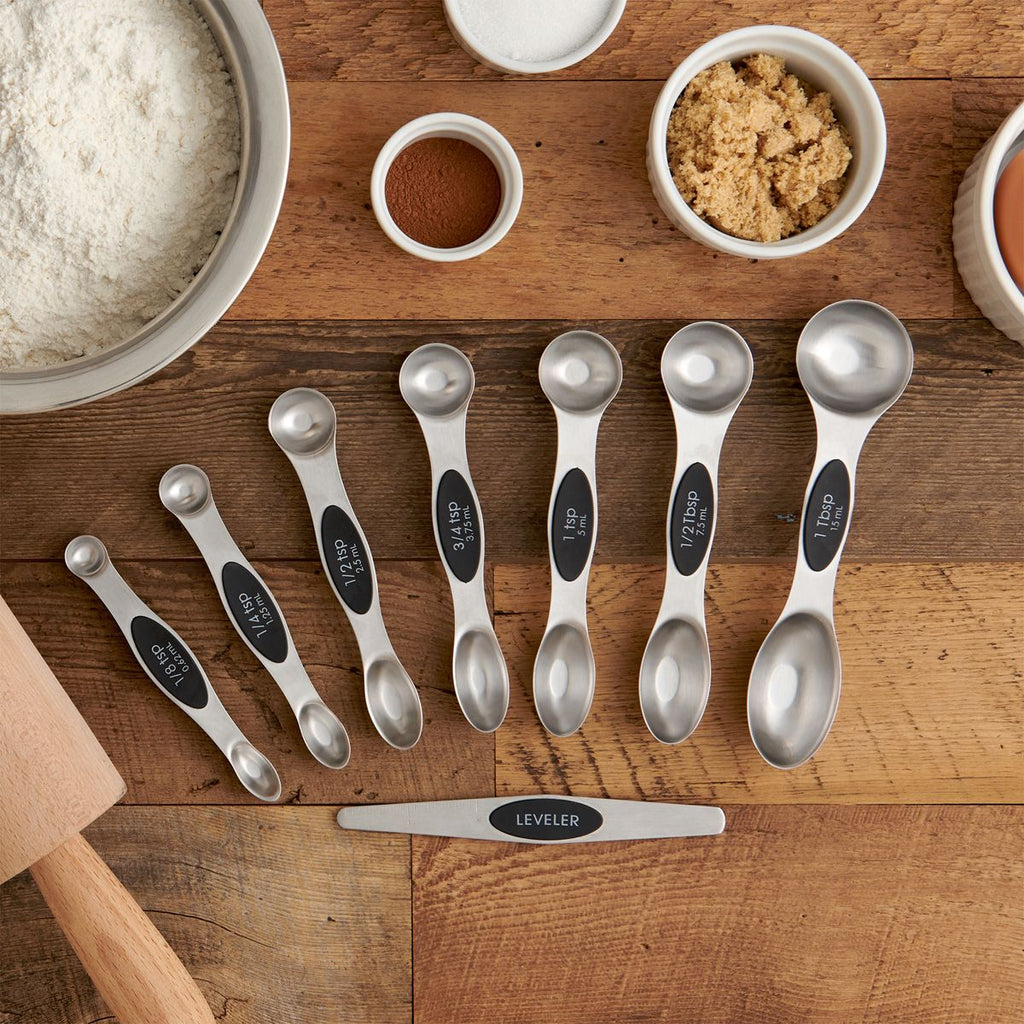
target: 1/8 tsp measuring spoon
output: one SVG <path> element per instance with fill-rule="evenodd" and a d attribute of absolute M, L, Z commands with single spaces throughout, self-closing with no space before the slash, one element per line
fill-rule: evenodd
<path fill-rule="evenodd" d="M 301 662 L 285 620 L 270 591 L 237 546 L 222 520 L 215 504 L 207 475 L 197 465 L 181 464 L 170 468 L 160 481 L 159 492 L 163 505 L 177 517 L 194 541 L 209 569 L 229 619 L 242 640 L 267 670 L 286 698 L 296 718 L 305 744 L 314 757 L 327 768 L 340 769 L 346 765 L 350 756 L 350 742 L 345 728 L 320 697 Z"/>
<path fill-rule="evenodd" d="M 533 692 L 536 709 L 544 728 L 562 738 L 578 730 L 588 715 L 595 691 L 596 669 L 587 627 L 587 582 L 597 534 L 596 455 L 598 428 L 603 412 L 619 390 L 622 379 L 622 364 L 616 349 L 602 335 L 580 329 L 560 335 L 547 345 L 539 363 L 539 384 L 555 411 L 558 436 L 555 476 L 549 507 L 549 551 L 552 583 L 548 623 L 534 663 Z"/>
<path fill-rule="evenodd" d="M 763 643 L 752 667 L 747 698 L 748 725 L 755 747 L 771 766 L 792 769 L 810 759 L 824 741 L 837 713 L 841 684 L 841 659 L 833 621 L 833 598 L 837 572 L 853 509 L 855 471 L 860 451 L 874 423 L 902 396 L 913 370 L 913 346 L 904 325 L 884 307 L 861 300 L 845 300 L 826 307 L 809 320 L 799 338 L 796 358 L 798 374 L 814 411 L 818 438 L 817 451 L 805 495 L 795 575 L 784 610 Z"/>
<path fill-rule="evenodd" d="M 666 530 L 668 554 L 665 585 L 661 607 L 641 664 L 639 684 L 641 711 L 651 733 L 662 743 L 679 743 L 694 732 L 706 708 L 711 682 L 711 662 L 704 615 L 704 585 L 717 516 L 717 468 L 727 428 L 752 379 L 753 361 L 748 345 L 738 333 L 723 324 L 707 321 L 690 324 L 674 334 L 666 345 L 661 360 L 661 376 L 671 403 L 677 436 L 677 456 Z"/>
<path fill-rule="evenodd" d="M 316 533 L 321 561 L 333 591 L 345 611 L 356 638 L 363 667 L 365 700 L 371 720 L 382 738 L 397 749 L 406 750 L 417 744 L 423 729 L 423 714 L 416 687 L 397 657 L 383 621 L 373 559 L 342 481 L 336 453 L 337 418 L 332 402 L 320 392 L 309 388 L 295 388 L 280 395 L 269 412 L 268 423 L 271 435 L 292 464 L 305 494 Z"/>
<path fill-rule="evenodd" d="M 399 383 L 402 396 L 417 417 L 426 442 L 431 469 L 433 522 L 436 542 L 449 582 L 454 609 L 455 631 L 452 668 L 455 693 L 464 715 L 474 728 L 484 733 L 495 731 L 504 719 L 509 699 L 508 672 L 487 608 L 484 584 L 484 528 L 477 495 L 471 479 L 466 448 L 466 414 L 476 381 L 468 357 L 452 346 L 436 343 L 422 346 L 408 356 L 401 367 Z"/>
<path fill-rule="evenodd" d="M 102 541 L 92 535 L 82 535 L 71 540 L 65 549 L 65 563 L 70 571 L 88 584 L 107 608 L 124 635 L 134 656 L 150 680 L 206 733 L 228 760 L 242 785 L 257 798 L 269 802 L 277 801 L 281 794 L 281 781 L 271 762 L 250 743 L 224 707 L 192 651 L 177 634 L 138 597 L 116 570 Z"/>

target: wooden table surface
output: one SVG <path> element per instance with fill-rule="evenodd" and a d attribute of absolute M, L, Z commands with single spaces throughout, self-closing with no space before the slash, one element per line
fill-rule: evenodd
<path fill-rule="evenodd" d="M 974 152 L 1024 94 L 1024 22 L 1010 0 L 866 0 L 863 4 L 634 0 L 608 44 L 580 66 L 536 80 L 506 79 L 474 64 L 449 37 L 438 0 L 265 0 L 289 74 L 294 136 L 289 186 L 277 230 L 255 277 L 223 322 L 189 353 L 141 386 L 73 411 L 2 421 L 2 591 L 126 779 L 128 796 L 86 833 L 157 923 L 227 1024 L 614 1022 L 1002 1022 L 1024 1016 L 1021 850 L 1024 838 L 1021 692 L 1024 525 L 1024 351 L 984 321 L 959 282 L 950 247 L 951 199 Z M 656 207 L 643 170 L 647 118 L 663 79 L 699 43 L 742 24 L 777 21 L 818 30 L 844 47 L 875 81 L 890 128 L 886 172 L 870 209 L 844 237 L 808 257 L 760 264 L 717 255 L 679 236 Z M 799 327 L 824 303 L 850 296 L 880 301 L 906 320 L 916 347 L 916 371 L 905 396 L 869 437 L 858 473 L 858 506 L 836 592 L 845 692 L 832 736 L 810 764 L 789 774 L 768 768 L 752 749 L 743 714 L 749 664 L 784 600 L 795 558 L 800 504 L 814 445 L 812 417 L 792 364 Z M 679 325 L 696 318 L 723 318 L 751 342 L 756 376 L 723 449 L 720 522 L 706 592 L 715 681 L 703 725 L 685 745 L 661 747 L 644 730 L 635 693 L 639 661 L 661 595 L 665 511 L 674 451 L 673 424 L 657 371 L 661 347 Z M 594 709 L 580 734 L 558 741 L 543 732 L 530 703 L 531 666 L 546 614 L 548 575 L 544 525 L 555 449 L 554 419 L 535 381 L 542 347 L 570 324 L 604 332 L 622 353 L 626 380 L 600 431 L 601 524 L 590 594 L 599 678 Z M 508 719 L 494 737 L 474 734 L 457 709 L 450 680 L 451 606 L 430 528 L 428 467 L 418 426 L 397 393 L 397 369 L 412 347 L 429 340 L 451 341 L 473 358 L 478 386 L 469 414 L 469 454 L 487 525 L 489 590 L 513 685 Z M 389 245 L 368 210 L 368 179 L 377 148 L 408 118 L 442 108 L 482 115 L 507 135 L 523 161 L 527 195 L 512 234 L 487 256 L 459 266 L 426 265 Z M 399 653 L 419 685 L 427 722 L 420 746 L 399 754 L 376 737 L 365 710 L 354 638 L 323 576 L 297 479 L 264 428 L 272 398 L 296 384 L 322 388 L 338 405 L 340 466 L 378 561 L 383 608 Z M 337 805 L 540 792 L 715 803 L 726 809 L 727 832 L 709 839 L 548 848 L 342 833 L 332 821 Z M 196 550 L 155 494 L 161 472 L 180 460 L 204 466 L 230 530 L 278 595 L 311 675 L 352 734 L 352 765 L 335 774 L 306 754 L 283 698 L 231 630 Z M 286 789 L 282 806 L 255 806 L 208 740 L 145 681 L 104 609 L 60 561 L 66 540 L 83 531 L 102 536 L 126 578 L 193 645 L 242 730 L 277 763 Z M 26 873 L 0 889 L 0 1020 L 6 1024 L 81 1024 L 110 1019 Z"/>

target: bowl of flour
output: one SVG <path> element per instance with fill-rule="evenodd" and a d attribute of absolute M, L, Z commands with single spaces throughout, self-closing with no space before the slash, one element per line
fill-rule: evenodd
<path fill-rule="evenodd" d="M 0 413 L 38 412 L 90 401 L 137 383 L 181 355 L 217 322 L 247 282 L 264 251 L 277 218 L 287 174 L 290 131 L 286 82 L 274 39 L 257 0 L 136 0 L 131 4 L 112 4 L 107 0 L 11 0 L 0 4 Z"/>

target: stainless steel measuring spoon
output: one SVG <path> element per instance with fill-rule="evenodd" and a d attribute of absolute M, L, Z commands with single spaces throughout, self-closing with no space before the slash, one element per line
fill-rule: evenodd
<path fill-rule="evenodd" d="M 783 612 L 763 643 L 752 668 L 747 697 L 748 725 L 755 746 L 767 762 L 777 768 L 795 768 L 809 759 L 824 741 L 837 713 L 841 683 L 841 659 L 833 621 L 833 598 L 837 572 L 853 509 L 855 471 L 859 454 L 870 429 L 904 392 L 913 370 L 913 346 L 904 325 L 884 307 L 861 300 L 845 300 L 826 307 L 809 320 L 799 338 L 796 358 L 798 374 L 814 410 L 818 439 L 817 450 L 805 496 L 795 577 Z"/>
<path fill-rule="evenodd" d="M 484 529 L 479 503 L 471 478 L 466 447 L 466 414 L 476 381 L 469 359 L 455 347 L 436 343 L 422 346 L 406 357 L 400 372 L 399 384 L 403 398 L 416 415 L 426 441 L 432 476 L 432 507 L 435 538 L 449 582 L 454 609 L 455 633 L 452 670 L 456 697 L 467 720 L 478 732 L 494 732 L 504 719 L 509 699 L 509 682 L 507 668 L 488 613 L 484 584 Z"/>
<path fill-rule="evenodd" d="M 65 550 L 65 562 L 70 571 L 88 584 L 107 608 L 124 635 L 134 656 L 148 677 L 178 707 L 205 732 L 225 756 L 242 785 L 260 800 L 274 802 L 281 796 L 281 781 L 271 762 L 250 743 L 224 707 L 194 654 L 181 638 L 134 593 L 115 568 L 102 541 L 92 535 L 82 535 L 70 541 Z"/>
<path fill-rule="evenodd" d="M 598 429 L 603 412 L 619 390 L 622 379 L 622 364 L 616 349 L 603 336 L 580 329 L 560 335 L 547 345 L 539 364 L 540 385 L 554 409 L 559 434 L 554 482 L 549 508 L 549 549 L 552 585 L 547 627 L 535 660 L 533 679 L 534 702 L 542 724 L 550 733 L 564 738 L 582 726 L 592 703 L 596 680 L 596 670 L 587 627 L 587 583 L 597 533 L 596 452 Z"/>
<path fill-rule="evenodd" d="M 639 683 L 641 711 L 651 733 L 662 743 L 680 743 L 694 732 L 705 710 L 711 685 L 711 662 L 704 615 L 704 585 L 717 516 L 717 473 L 720 454 L 728 426 L 752 379 L 753 361 L 749 347 L 739 334 L 723 324 L 707 321 L 693 323 L 675 333 L 666 345 L 661 360 L 661 376 L 671 403 L 677 436 L 677 456 L 666 530 L 668 555 L 665 585 L 661 607 L 641 664 Z"/>
<path fill-rule="evenodd" d="M 336 414 L 332 402 L 320 392 L 309 388 L 295 388 L 280 395 L 270 410 L 268 421 L 270 433 L 294 467 L 306 497 L 316 533 L 321 561 L 333 591 L 345 611 L 356 638 L 363 667 L 365 700 L 372 722 L 382 738 L 397 749 L 409 749 L 419 741 L 423 726 L 423 713 L 415 685 L 397 657 L 382 618 L 373 558 L 342 481 L 336 453 Z"/>
<path fill-rule="evenodd" d="M 242 553 L 228 531 L 215 505 L 207 475 L 197 466 L 182 463 L 169 469 L 160 481 L 159 492 L 163 505 L 178 518 L 194 541 L 209 569 L 229 619 L 242 640 L 267 670 L 286 698 L 297 720 L 302 737 L 309 751 L 321 764 L 333 769 L 343 768 L 350 758 L 350 741 L 344 726 L 322 700 L 302 664 L 283 616 L 269 589 Z"/>

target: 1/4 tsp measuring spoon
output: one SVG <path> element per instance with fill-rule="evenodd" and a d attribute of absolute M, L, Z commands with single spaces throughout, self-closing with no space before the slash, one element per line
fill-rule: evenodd
<path fill-rule="evenodd" d="M 242 553 L 228 531 L 215 504 L 207 475 L 197 466 L 182 463 L 169 469 L 160 481 L 159 492 L 163 505 L 177 517 L 194 541 L 209 569 L 229 619 L 242 640 L 266 669 L 286 698 L 296 718 L 305 744 L 314 757 L 327 768 L 342 769 L 350 758 L 350 742 L 345 728 L 323 701 L 309 678 L 297 652 L 286 623 L 269 589 Z"/>
<path fill-rule="evenodd" d="M 364 678 L 364 695 L 372 723 L 385 741 L 400 750 L 410 749 L 418 742 L 423 728 L 423 712 L 415 685 L 397 657 L 383 621 L 373 559 L 342 481 L 336 453 L 337 418 L 332 402 L 320 392 L 309 388 L 295 388 L 280 395 L 268 413 L 269 431 L 296 471 L 310 510 L 316 532 L 321 561 L 333 591 L 345 611 L 359 646 Z"/>
<path fill-rule="evenodd" d="M 277 801 L 281 794 L 281 781 L 271 762 L 250 743 L 224 707 L 192 651 L 177 634 L 138 597 L 116 570 L 102 541 L 93 536 L 83 535 L 73 539 L 65 549 L 65 563 L 70 571 L 88 584 L 107 608 L 124 635 L 134 656 L 148 677 L 187 715 L 205 732 L 226 757 L 242 785 L 257 798 L 269 802 Z"/>
<path fill-rule="evenodd" d="M 431 469 L 433 522 L 436 542 L 447 575 L 452 596 L 455 625 L 452 672 L 456 697 L 466 718 L 476 730 L 487 733 L 496 730 L 504 719 L 509 699 L 508 672 L 487 608 L 484 586 L 484 529 L 477 496 L 471 479 L 466 448 L 466 414 L 476 381 L 468 357 L 452 346 L 435 343 L 422 346 L 405 358 L 399 377 L 401 395 L 417 417 L 426 442 Z"/>
<path fill-rule="evenodd" d="M 796 358 L 798 374 L 814 410 L 818 439 L 817 450 L 805 496 L 795 577 L 783 612 L 763 643 L 752 668 L 747 697 L 748 726 L 755 746 L 768 763 L 780 769 L 795 768 L 810 759 L 824 741 L 837 713 L 841 684 L 841 659 L 833 621 L 833 596 L 838 567 L 853 508 L 855 470 L 861 449 L 874 423 L 902 396 L 913 370 L 913 346 L 904 325 L 884 307 L 861 300 L 845 300 L 826 307 L 809 320 L 799 339 Z"/>
<path fill-rule="evenodd" d="M 587 582 L 597 534 L 596 451 L 598 428 L 603 412 L 621 387 L 622 365 L 616 349 L 600 334 L 579 330 L 562 334 L 549 343 L 540 359 L 539 376 L 541 387 L 555 411 L 558 436 L 555 476 L 549 507 L 549 550 L 552 583 L 548 623 L 534 663 L 533 692 L 536 709 L 544 728 L 558 737 L 569 736 L 585 722 L 595 692 L 596 670 L 587 627 Z"/>
<path fill-rule="evenodd" d="M 752 379 L 753 362 L 749 347 L 739 334 L 723 324 L 707 321 L 690 324 L 672 335 L 662 354 L 661 375 L 672 406 L 677 438 L 677 457 L 666 528 L 668 560 L 662 604 L 641 664 L 639 684 L 641 711 L 651 733 L 662 743 L 680 743 L 696 729 L 707 705 L 711 681 L 711 662 L 704 615 L 704 585 L 717 516 L 717 468 L 727 428 Z"/>

